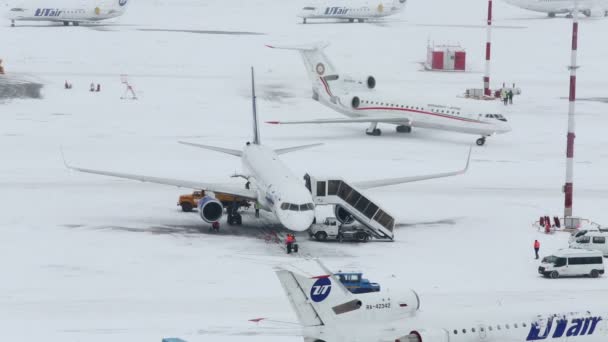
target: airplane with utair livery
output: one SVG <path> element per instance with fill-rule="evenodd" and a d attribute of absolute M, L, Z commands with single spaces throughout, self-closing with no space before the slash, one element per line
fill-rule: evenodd
<path fill-rule="evenodd" d="M 315 206 L 310 192 L 303 181 L 296 177 L 279 158 L 280 155 L 321 145 L 313 144 L 277 149 L 272 149 L 262 145 L 259 132 L 253 67 L 251 71 L 252 87 L 253 127 L 253 138 L 252 142 L 247 142 L 243 150 L 238 150 L 187 142 L 179 143 L 222 153 L 241 158 L 243 174 L 237 176 L 245 179 L 247 183 L 243 186 L 237 186 L 233 184 L 216 184 L 185 180 L 155 177 L 133 174 L 113 172 L 77 167 L 65 163 L 67 168 L 81 172 L 187 188 L 204 190 L 210 192 L 230 195 L 250 201 L 259 203 L 261 209 L 272 212 L 286 229 L 297 231 L 304 231 L 310 227 L 315 217 Z M 464 169 L 458 171 L 426 175 L 383 179 L 351 183 L 359 189 L 365 189 L 453 176 L 463 174 L 468 168 L 471 151 Z M 222 218 L 224 211 L 222 203 L 213 196 L 207 196 L 198 201 L 198 209 L 200 217 L 207 223 L 217 222 Z"/>
<path fill-rule="evenodd" d="M 402 12 L 405 7 L 407 0 L 395 0 L 389 3 L 381 2 L 368 2 L 359 6 L 355 6 L 351 3 L 341 5 L 333 0 L 331 1 L 324 1 L 322 5 L 310 5 L 303 8 L 298 15 L 306 25 L 308 19 L 345 19 L 352 23 L 356 20 L 359 22 L 363 22 L 367 20 L 385 17 L 393 15 Z"/>
<path fill-rule="evenodd" d="M 296 314 L 301 331 L 296 335 L 302 335 L 305 342 L 495 342 L 603 342 L 608 340 L 608 317 L 603 314 L 594 314 L 587 311 L 578 313 L 573 312 L 544 315 L 512 315 L 492 314 L 497 308 L 482 311 L 484 316 L 472 317 L 461 313 L 443 318 L 436 313 L 419 311 L 421 303 L 418 294 L 412 290 L 396 289 L 383 289 L 379 292 L 362 293 L 356 294 L 349 291 L 332 272 L 319 262 L 314 266 L 314 259 L 277 267 L 275 271 L 291 305 Z M 488 318 L 495 315 L 495 319 Z"/>
<path fill-rule="evenodd" d="M 533 11 L 545 13 L 550 17 L 554 17 L 558 14 L 567 14 L 568 17 L 571 17 L 575 7 L 578 7 L 578 11 L 589 17 L 604 17 L 608 16 L 608 0 L 503 0 L 507 3 L 520 8 Z"/>
<path fill-rule="evenodd" d="M 67 27 L 71 22 L 73 26 L 77 26 L 81 23 L 86 22 L 93 22 L 115 18 L 123 15 L 128 5 L 128 0 L 102 0 L 100 1 L 92 1 L 90 6 L 83 6 L 82 3 L 72 6 L 68 6 L 50 1 L 34 5 L 31 3 L 26 6 L 15 7 L 10 9 L 7 16 L 11 21 L 11 26 L 15 26 L 15 21 L 40 21 L 61 22 Z"/>
<path fill-rule="evenodd" d="M 381 135 L 381 130 L 377 127 L 379 123 L 395 125 L 397 133 L 410 133 L 413 127 L 449 131 L 482 136 L 475 142 L 480 146 L 485 144 L 486 137 L 511 131 L 511 128 L 506 119 L 499 111 L 495 103 L 480 103 L 464 99 L 453 99 L 448 102 L 435 99 L 425 101 L 418 97 L 408 97 L 401 95 L 389 95 L 376 90 L 376 79 L 372 76 L 360 78 L 340 73 L 323 51 L 327 44 L 316 44 L 308 46 L 285 46 L 267 45 L 272 48 L 300 51 L 307 73 L 312 82 L 313 99 L 349 118 L 332 118 L 312 120 L 284 121 L 268 121 L 269 124 L 325 124 L 348 123 L 370 123 L 365 134 L 377 136 Z"/>

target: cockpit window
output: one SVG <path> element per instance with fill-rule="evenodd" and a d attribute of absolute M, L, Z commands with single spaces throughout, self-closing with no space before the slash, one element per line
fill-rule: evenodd
<path fill-rule="evenodd" d="M 304 7 L 303 10 L 314 10 L 317 8 L 313 7 Z"/>
<path fill-rule="evenodd" d="M 9 11 L 16 12 L 23 12 L 26 10 L 22 8 L 13 8 Z"/>
<path fill-rule="evenodd" d="M 307 211 L 314 210 L 314 205 L 311 203 L 307 203 L 299 206 L 301 212 L 302 211 Z"/>
<path fill-rule="evenodd" d="M 285 203 L 285 202 L 281 204 L 281 209 L 284 210 L 288 210 L 289 208 L 289 203 Z"/>
<path fill-rule="evenodd" d="M 299 211 L 299 209 L 298 205 L 294 204 L 290 204 L 289 210 L 294 211 Z"/>

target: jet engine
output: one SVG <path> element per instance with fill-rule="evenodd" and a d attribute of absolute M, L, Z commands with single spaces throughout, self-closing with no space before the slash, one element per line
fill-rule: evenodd
<path fill-rule="evenodd" d="M 223 214 L 223 206 L 221 202 L 215 198 L 210 196 L 206 196 L 199 200 L 198 205 L 198 209 L 200 217 L 206 222 L 209 223 L 215 222 L 220 220 Z"/>
<path fill-rule="evenodd" d="M 369 89 L 374 89 L 376 85 L 376 81 L 374 77 L 372 76 L 367 76 L 366 78 L 360 79 L 350 76 L 346 75 L 345 77 L 344 75 L 343 81 L 348 88 L 355 89 L 362 89 L 360 88 Z"/>
<path fill-rule="evenodd" d="M 412 331 L 409 335 L 403 336 L 395 340 L 397 342 L 448 342 L 449 340 L 448 332 L 443 329 L 435 329 L 433 330 L 416 330 Z"/>
<path fill-rule="evenodd" d="M 340 223 L 345 224 L 349 224 L 355 221 L 354 217 L 346 210 L 346 209 L 339 205 L 336 205 L 334 209 L 334 213 L 336 218 Z"/>
<path fill-rule="evenodd" d="M 602 17 L 606 16 L 607 12 L 607 11 L 598 7 L 594 7 L 596 8 L 592 8 L 584 10 L 582 12 L 585 16 L 590 17 Z"/>

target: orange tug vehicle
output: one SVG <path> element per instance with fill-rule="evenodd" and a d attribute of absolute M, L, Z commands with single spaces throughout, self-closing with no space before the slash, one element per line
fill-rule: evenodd
<path fill-rule="evenodd" d="M 225 194 L 216 193 L 214 197 L 219 201 L 226 210 L 228 216 L 227 220 L 229 225 L 235 224 L 240 225 L 242 221 L 241 215 L 237 212 L 240 207 L 249 208 L 251 204 L 248 200 L 236 196 Z M 192 192 L 191 194 L 185 194 L 180 196 L 177 205 L 180 206 L 183 212 L 191 212 L 198 207 L 198 202 L 206 196 L 205 191 L 197 191 Z"/>

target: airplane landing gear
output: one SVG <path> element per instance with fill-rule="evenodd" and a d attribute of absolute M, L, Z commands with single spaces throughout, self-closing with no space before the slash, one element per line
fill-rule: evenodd
<path fill-rule="evenodd" d="M 349 21 L 349 23 L 352 23 L 356 20 L 354 19 L 348 19 Z"/>
<path fill-rule="evenodd" d="M 306 18 L 303 18 L 303 22 L 301 23 L 306 24 L 307 22 Z"/>
<path fill-rule="evenodd" d="M 572 13 L 568 13 L 566 16 L 566 18 L 571 19 L 573 18 L 573 14 Z"/>
<path fill-rule="evenodd" d="M 479 146 L 483 146 L 485 144 L 486 138 L 484 137 L 482 137 L 476 140 L 476 144 Z"/>
<path fill-rule="evenodd" d="M 65 26 L 69 26 L 69 21 L 63 21 L 63 25 Z"/>
<path fill-rule="evenodd" d="M 381 130 L 377 128 L 377 124 L 376 122 L 372 122 L 370 125 L 370 127 L 366 129 L 366 133 L 367 135 L 376 136 L 380 136 L 381 134 Z"/>
<path fill-rule="evenodd" d="M 360 23 L 363 23 L 364 21 L 364 19 L 358 19 L 359 24 Z"/>
<path fill-rule="evenodd" d="M 79 26 L 79 22 L 74 21 L 73 23 L 72 21 L 72 25 L 75 26 Z"/>
<path fill-rule="evenodd" d="M 404 125 L 400 125 L 396 127 L 396 131 L 399 133 L 411 133 L 412 129 L 412 127 L 410 126 Z"/>
<path fill-rule="evenodd" d="M 11 27 L 15 27 L 15 20 L 11 20 Z"/>
<path fill-rule="evenodd" d="M 548 15 L 549 18 L 555 18 L 556 14 L 557 13 L 549 12 Z"/>

